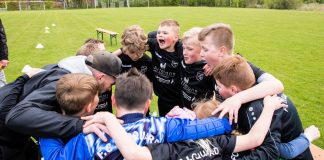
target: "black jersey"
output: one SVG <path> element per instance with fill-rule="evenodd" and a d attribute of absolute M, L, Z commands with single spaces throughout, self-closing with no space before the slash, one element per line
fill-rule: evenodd
<path fill-rule="evenodd" d="M 249 62 L 248 63 L 253 71 L 253 72 L 255 76 L 256 82 L 257 80 L 262 74 L 267 73 L 265 72 L 253 64 Z M 219 93 L 217 86 L 215 84 L 215 95 L 217 100 L 221 102 L 225 101 L 224 100 Z"/>
<path fill-rule="evenodd" d="M 99 95 L 99 102 L 97 108 L 96 107 L 95 112 L 104 111 L 108 111 L 112 113 L 112 105 L 111 98 L 112 92 L 110 91 L 108 91 L 104 93 Z"/>
<path fill-rule="evenodd" d="M 180 41 L 175 44 L 175 52 L 168 52 L 160 48 L 158 43 L 156 39 L 149 38 L 148 42 L 149 44 L 149 50 L 152 55 L 152 63 L 154 76 L 153 81 L 153 86 L 155 94 L 161 99 L 181 105 L 180 94 L 180 56 L 182 53 L 182 44 Z"/>
<path fill-rule="evenodd" d="M 206 64 L 206 61 L 203 60 L 192 64 L 185 64 L 184 60 L 182 60 L 180 69 L 181 68 L 180 72 L 181 78 L 181 91 L 183 103 L 185 107 L 191 108 L 191 104 L 196 101 L 198 101 L 205 98 L 211 98 L 213 95 L 214 88 L 215 82 L 214 78 L 211 76 L 205 76 L 203 68 Z"/>
<path fill-rule="evenodd" d="M 232 153 L 235 147 L 236 141 L 236 137 L 229 135 L 222 135 L 220 136 L 215 136 L 203 139 L 207 143 L 211 150 L 210 152 L 206 152 L 197 142 L 200 141 L 193 141 L 191 140 L 172 143 L 156 144 L 150 144 L 147 146 L 151 153 L 153 160 L 189 160 L 219 160 L 228 159 Z"/>
<path fill-rule="evenodd" d="M 118 56 L 121 60 L 122 62 L 122 73 L 125 72 L 129 71 L 132 67 L 135 67 L 137 70 L 146 75 L 146 76 L 152 83 L 153 77 L 152 60 L 148 55 L 144 54 L 143 55 L 141 58 L 136 61 L 133 61 L 130 57 L 123 53 L 122 54 Z"/>

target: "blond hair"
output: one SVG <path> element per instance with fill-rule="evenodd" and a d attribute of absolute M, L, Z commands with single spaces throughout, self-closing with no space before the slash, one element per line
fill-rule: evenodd
<path fill-rule="evenodd" d="M 87 56 L 93 53 L 95 53 L 99 51 L 100 51 L 100 49 L 98 45 L 94 43 L 87 43 L 83 45 L 82 45 L 77 52 L 76 56 L 77 54 L 77 56 L 80 55 Z"/>
<path fill-rule="evenodd" d="M 214 78 L 224 85 L 225 87 L 229 87 L 233 85 L 234 85 L 240 88 L 238 89 L 244 90 L 249 88 L 253 85 L 255 84 L 256 80 L 255 81 L 255 76 L 252 69 L 245 59 L 242 57 L 238 55 L 235 56 L 227 58 L 221 62 L 221 63 L 215 70 L 213 74 Z"/>
<path fill-rule="evenodd" d="M 122 46 L 122 50 L 125 54 L 125 52 L 132 54 L 135 54 L 140 57 L 141 57 L 146 50 L 148 50 L 148 45 L 147 43 L 148 39 L 144 31 L 140 26 L 136 25 L 133 25 L 125 29 L 122 35 L 122 40 L 121 42 Z"/>
<path fill-rule="evenodd" d="M 194 109 L 193 110 L 195 113 L 197 118 L 201 119 L 210 117 L 212 112 L 217 108 L 220 103 L 220 102 L 215 99 L 215 96 L 212 96 L 214 97 L 210 99 L 206 99 L 193 103 L 193 105 L 192 105 Z"/>
<path fill-rule="evenodd" d="M 97 94 L 99 89 L 99 85 L 97 81 L 93 76 L 85 74 L 79 73 L 73 73 L 71 74 L 67 74 L 60 78 L 58 82 L 57 81 L 56 92 L 56 97 L 62 111 L 67 115 L 73 115 L 81 112 L 84 108 L 85 107 L 92 102 Z"/>
<path fill-rule="evenodd" d="M 180 26 L 178 22 L 175 20 L 171 19 L 167 19 L 162 21 L 161 21 L 159 25 L 160 26 L 162 27 L 165 26 L 171 27 L 173 31 L 177 34 L 179 34 L 180 30 Z"/>
<path fill-rule="evenodd" d="M 199 44 L 198 36 L 200 32 L 203 29 L 199 27 L 194 27 L 189 30 L 185 32 L 184 33 L 182 38 L 182 42 L 184 43 L 188 43 Z"/>
<path fill-rule="evenodd" d="M 230 25 L 222 23 L 215 23 L 217 24 L 213 24 L 202 29 L 202 30 L 199 34 L 199 41 L 204 41 L 207 36 L 212 36 L 212 40 L 215 47 L 218 48 L 223 46 L 227 48 L 228 49 L 228 53 L 226 54 L 233 54 L 234 48 L 234 34 L 230 26 Z"/>

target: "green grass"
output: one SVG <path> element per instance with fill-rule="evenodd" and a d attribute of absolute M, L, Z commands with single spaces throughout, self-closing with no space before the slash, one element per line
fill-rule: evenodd
<path fill-rule="evenodd" d="M 8 81 L 12 81 L 20 74 L 20 70 L 25 64 L 29 64 L 33 67 L 41 67 L 46 64 L 54 63 L 63 58 L 74 54 L 87 37 L 96 37 L 95 28 L 100 27 L 121 33 L 125 27 L 134 24 L 140 25 L 148 32 L 156 29 L 160 20 L 171 18 L 178 20 L 181 25 L 181 33 L 195 26 L 203 27 L 212 23 L 221 22 L 230 24 L 234 30 L 236 41 L 235 51 L 241 53 L 249 60 L 267 72 L 271 73 L 283 82 L 285 87 L 285 92 L 294 102 L 297 108 L 304 127 L 314 124 L 324 133 L 324 119 L 323 114 L 324 96 L 324 12 L 284 11 L 278 10 L 256 9 L 212 8 L 202 7 L 198 8 L 176 7 L 164 8 L 138 8 L 73 10 L 2 12 L 0 16 L 6 29 L 10 54 L 10 66 L 5 70 Z M 111 46 L 106 35 L 107 50 L 112 51 L 120 47 L 120 44 Z M 324 149 L 324 137 L 314 142 Z M 35 49 L 36 43 L 41 43 L 46 47 L 43 49 Z M 44 29 L 47 25 L 50 29 L 51 34 L 45 34 Z M 152 110 L 156 110 L 156 102 L 154 101 Z M 56 23 L 56 27 L 51 27 L 52 23 Z"/>

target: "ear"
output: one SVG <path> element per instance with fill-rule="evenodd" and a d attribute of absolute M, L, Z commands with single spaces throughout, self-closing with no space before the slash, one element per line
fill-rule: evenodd
<path fill-rule="evenodd" d="M 219 49 L 220 52 L 219 57 L 224 57 L 227 53 L 227 48 L 225 46 L 221 46 Z"/>
<path fill-rule="evenodd" d="M 95 76 L 98 81 L 102 79 L 104 75 L 105 74 L 98 73 L 100 74 L 96 74 Z"/>
<path fill-rule="evenodd" d="M 85 108 L 85 112 L 87 113 L 91 113 L 92 111 L 92 104 L 90 102 Z"/>
<path fill-rule="evenodd" d="M 231 91 L 233 95 L 238 94 L 236 93 L 240 92 L 240 90 L 237 86 L 233 85 L 231 87 Z"/>
<path fill-rule="evenodd" d="M 144 115 L 148 112 L 151 102 L 151 101 L 149 98 L 145 103 L 144 111 Z"/>

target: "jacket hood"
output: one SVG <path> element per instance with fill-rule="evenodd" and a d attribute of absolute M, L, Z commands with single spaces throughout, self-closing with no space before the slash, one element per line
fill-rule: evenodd
<path fill-rule="evenodd" d="M 58 62 L 58 66 L 61 68 L 65 69 L 71 72 L 72 73 L 84 73 L 90 75 L 92 75 L 92 73 L 89 69 L 85 63 L 86 56 L 70 56 L 72 57 L 68 57 Z"/>

